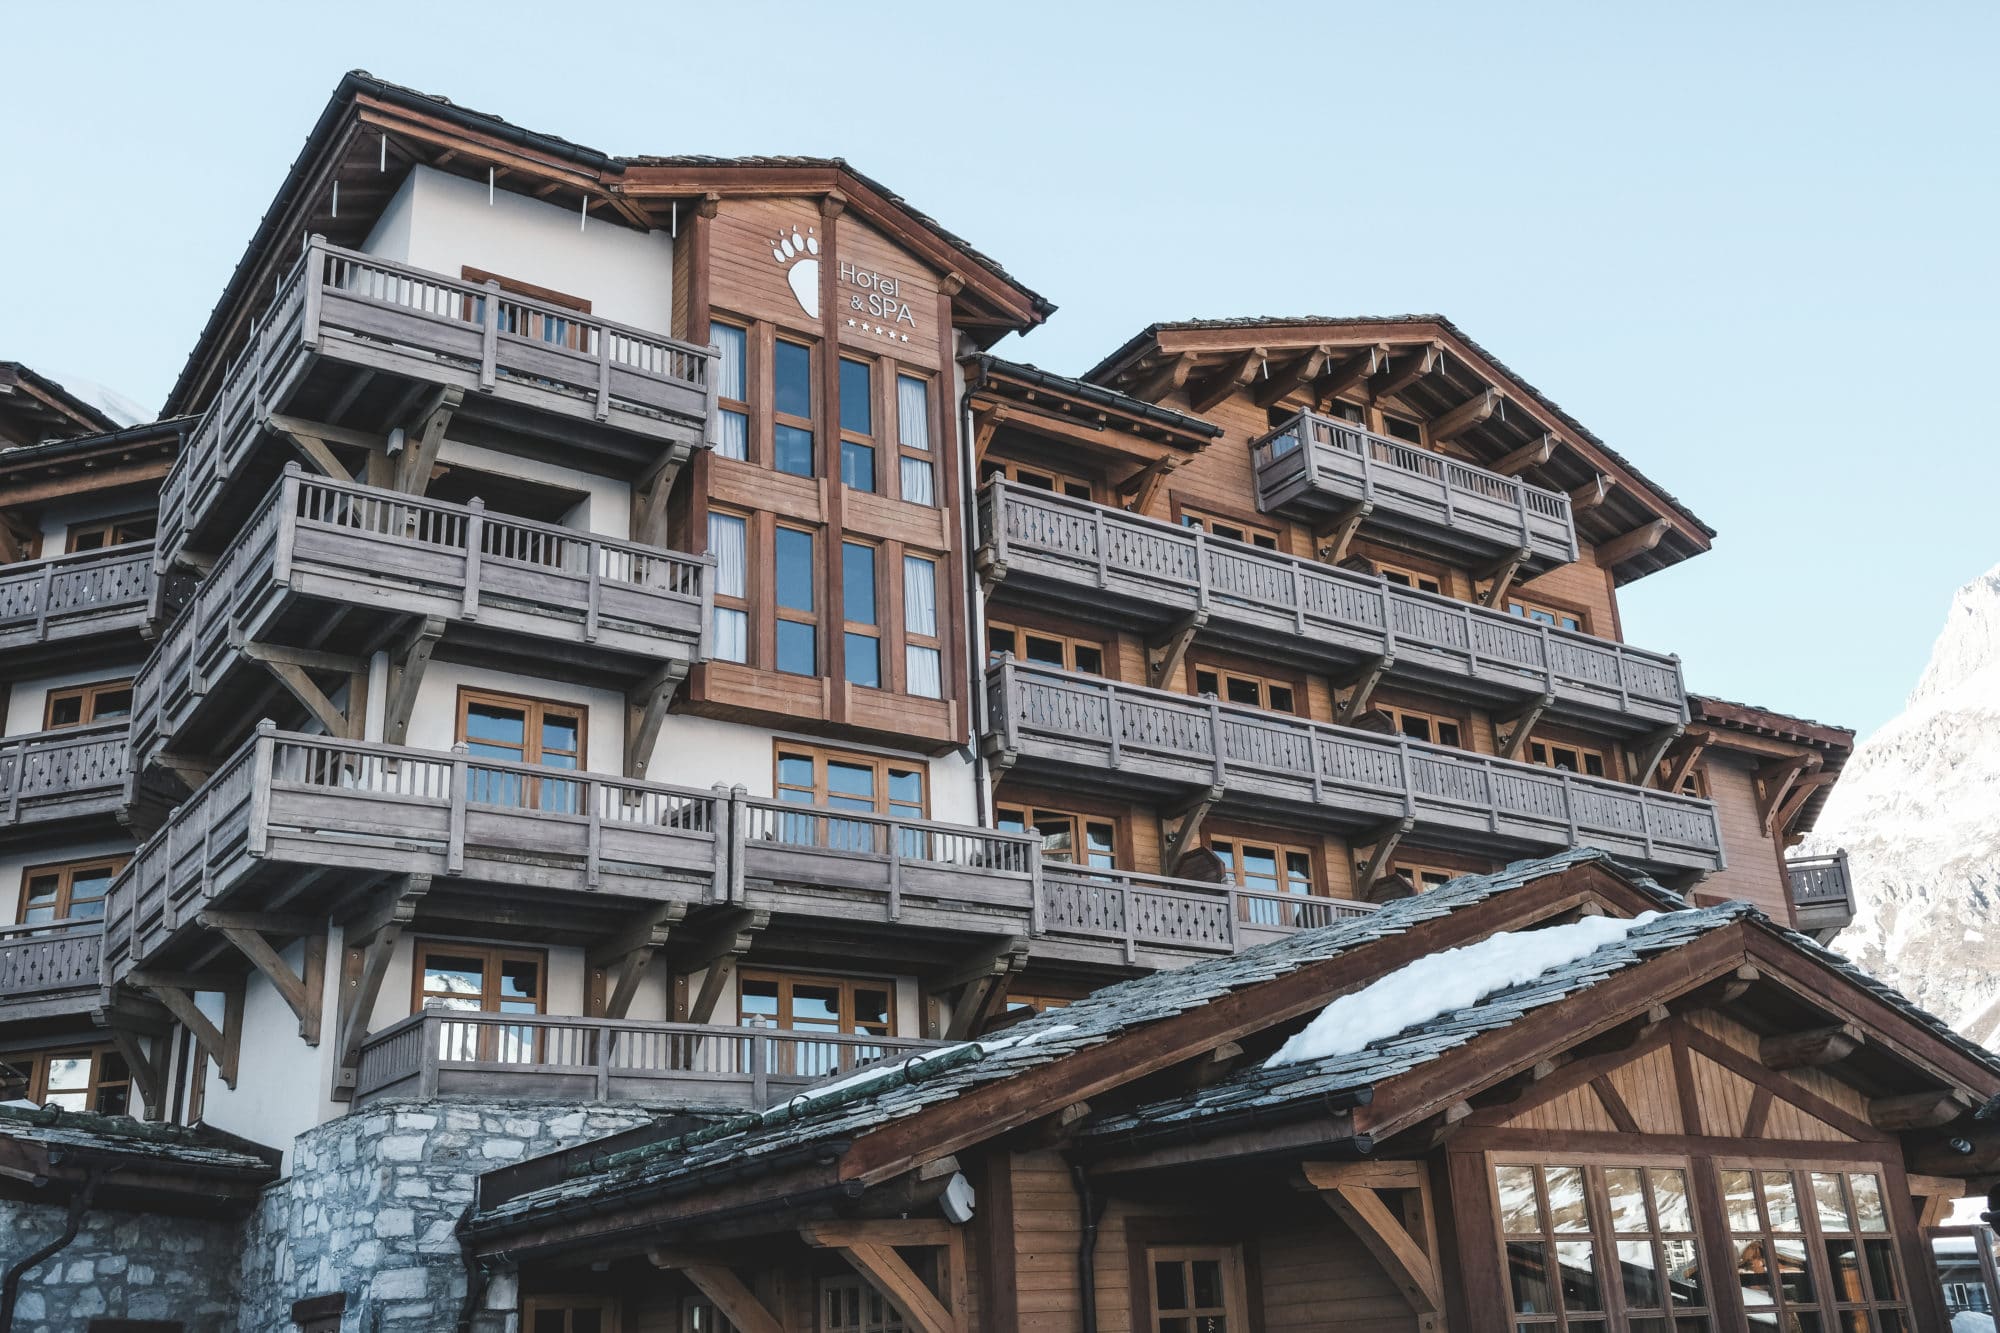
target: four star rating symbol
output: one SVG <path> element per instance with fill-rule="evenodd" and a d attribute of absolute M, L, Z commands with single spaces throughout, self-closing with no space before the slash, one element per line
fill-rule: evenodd
<path fill-rule="evenodd" d="M 891 341 L 909 342 L 909 335 L 901 334 L 888 327 L 857 320 L 851 317 L 846 320 L 849 327 L 856 327 L 862 332 L 875 334 Z"/>

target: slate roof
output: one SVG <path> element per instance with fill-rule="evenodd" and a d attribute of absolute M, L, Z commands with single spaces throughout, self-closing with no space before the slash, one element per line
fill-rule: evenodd
<path fill-rule="evenodd" d="M 1046 370 L 1032 364 L 1012 361 L 989 354 L 982 354 L 975 358 L 980 372 L 971 389 L 985 382 L 986 371 L 1043 386 L 1085 402 L 1095 402 L 1139 418 L 1160 423 L 1181 431 L 1213 438 L 1223 434 L 1223 428 L 1203 419 L 1152 403 L 1110 387 Z"/>
<path fill-rule="evenodd" d="M 275 1152 L 251 1152 L 251 1145 L 225 1140 L 212 1132 L 120 1116 L 0 1103 L 0 1136 L 49 1148 L 156 1161 L 194 1169 L 258 1173 L 275 1179 L 279 1157 Z"/>
<path fill-rule="evenodd" d="M 1070 1005 L 1021 1022 L 991 1041 L 950 1048 L 871 1083 L 805 1103 L 795 1102 L 603 1158 L 583 1160 L 572 1179 L 484 1208 L 470 1219 L 467 1229 L 478 1234 L 589 1207 L 594 1211 L 620 1196 L 691 1191 L 712 1172 L 754 1173 L 815 1153 L 843 1153 L 854 1137 L 986 1084 L 1043 1066 L 1144 1025 L 1173 1017 L 1237 990 L 1263 983 L 1410 929 L 1577 865 L 1598 862 L 1656 901 L 1662 912 L 1685 911 L 1686 901 L 1598 850 L 1580 847 L 1543 859 L 1518 862 L 1490 875 L 1467 875 L 1423 894 L 1390 902 L 1378 911 L 1220 957 L 1112 985 Z"/>
<path fill-rule="evenodd" d="M 1665 914 L 1577 961 L 1546 971 L 1531 981 L 1489 994 L 1472 1006 L 1446 1013 L 1354 1053 L 1268 1068 L 1256 1066 L 1199 1091 L 1142 1105 L 1092 1124 L 1078 1137 L 1085 1146 L 1111 1147 L 1172 1137 L 1195 1127 L 1216 1128 L 1218 1122 L 1255 1116 L 1262 1121 L 1289 1108 L 1317 1108 L 1349 1101 L 1384 1082 L 1410 1072 L 1493 1031 L 1503 1029 L 1536 1010 L 1578 994 L 1616 974 L 1755 913 L 1753 906 L 1740 902 Z"/>
<path fill-rule="evenodd" d="M 1158 321 L 1146 327 L 1083 374 L 1085 379 L 1094 379 L 1126 360 L 1135 350 L 1163 330 L 1251 330 L 1274 327 L 1317 324 L 1335 327 L 1377 324 L 1436 325 L 1452 334 L 1499 372 L 1518 385 L 1542 407 L 1640 481 L 1671 508 L 1712 539 L 1718 533 L 1693 513 L 1687 506 L 1605 442 L 1555 402 L 1446 317 L 1435 312 L 1384 316 L 1265 316 Z"/>

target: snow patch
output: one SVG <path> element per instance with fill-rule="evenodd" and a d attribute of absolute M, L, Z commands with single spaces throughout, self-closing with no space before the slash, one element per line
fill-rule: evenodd
<path fill-rule="evenodd" d="M 1266 1068 L 1356 1053 L 1373 1043 L 1477 1003 L 1486 996 L 1532 980 L 1550 970 L 1578 961 L 1606 946 L 1621 942 L 1634 930 L 1656 919 L 1661 914 L 1649 911 L 1634 918 L 1587 917 L 1573 923 L 1523 932 L 1502 932 L 1463 947 L 1425 956 L 1357 991 L 1335 998 L 1301 1032 L 1294 1034 L 1265 1064 Z"/>

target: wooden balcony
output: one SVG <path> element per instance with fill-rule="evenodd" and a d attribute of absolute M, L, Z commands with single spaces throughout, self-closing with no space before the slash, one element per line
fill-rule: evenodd
<path fill-rule="evenodd" d="M 708 559 L 405 494 L 309 476 L 290 465 L 137 673 L 134 688 L 134 755 L 141 770 L 170 748 L 208 755 L 227 751 L 242 740 L 276 688 L 272 676 L 244 650 L 251 643 L 313 650 L 336 644 L 351 657 L 390 645 L 428 620 L 442 626 L 439 650 L 494 666 L 547 672 L 553 665 L 588 683 L 623 687 L 704 656 L 712 585 Z"/>
<path fill-rule="evenodd" d="M 1155 969 L 1175 966 L 1189 955 L 1226 954 L 1304 929 L 1311 929 L 1375 912 L 1378 905 L 1365 901 L 1258 891 L 1222 884 L 1045 862 L 1041 873 L 1034 926 L 1041 956 L 1099 962 L 1104 943 L 1115 945 L 1126 964 Z"/>
<path fill-rule="evenodd" d="M 620 475 L 639 476 L 670 449 L 705 444 L 714 414 L 713 350 L 469 282 L 334 247 L 314 237 L 250 338 L 162 489 L 160 542 L 164 558 L 174 558 L 192 537 L 204 551 L 220 546 L 215 533 L 263 495 L 292 448 L 271 445 L 265 423 L 273 413 L 385 434 L 428 388 L 462 392 L 452 434 L 494 443 L 537 441 L 550 452 Z"/>
<path fill-rule="evenodd" d="M 1351 423 L 1303 412 L 1252 443 L 1252 463 L 1259 507 L 1266 512 L 1320 524 L 1356 513 L 1364 532 L 1372 528 L 1449 549 L 1471 559 L 1499 562 L 1521 552 L 1523 578 L 1575 561 L 1580 553 L 1568 497 L 1409 443 L 1373 434 Z"/>
<path fill-rule="evenodd" d="M 0 927 L 0 1022 L 17 1031 L 19 1026 L 87 1015 L 100 1004 L 102 921 L 75 919 L 67 921 Z"/>
<path fill-rule="evenodd" d="M 1856 902 L 1847 854 L 1844 850 L 1828 855 L 1787 858 L 1787 873 L 1794 905 L 1797 929 L 1826 945 L 1854 919 Z"/>
<path fill-rule="evenodd" d="M 1547 694 L 1550 715 L 1626 732 L 1648 732 L 1686 722 L 1689 708 L 1678 659 L 1390 583 L 1382 578 L 1272 551 L 1053 493 L 994 480 L 980 494 L 981 570 L 999 581 L 1000 596 L 1019 597 L 1036 606 L 1059 605 L 1100 623 L 1106 619 L 1152 636 L 1195 622 L 1197 638 L 1255 657 L 1277 656 L 1322 671 L 1359 670 L 1373 658 L 1387 661 L 1387 680 L 1421 685 L 1505 707 Z"/>
<path fill-rule="evenodd" d="M 126 639 L 136 653 L 154 595 L 154 544 L 149 541 L 0 567 L 0 660 L 11 673 L 72 662 L 81 655 L 100 651 Z"/>
<path fill-rule="evenodd" d="M 484 1097 L 614 1101 L 740 1111 L 765 1109 L 815 1085 L 879 1063 L 938 1048 L 942 1043 L 917 1039 L 677 1023 L 429 1010 L 369 1034 L 360 1050 L 355 1103 L 387 1098 Z"/>
<path fill-rule="evenodd" d="M 1711 872 L 1724 864 L 1716 812 L 1707 801 L 1253 709 L 1009 660 L 988 671 L 989 749 L 996 761 L 1055 784 L 1079 784 L 1157 805 L 1187 806 L 1213 793 L 1218 812 L 1344 834 L 1364 834 L 1409 820 L 1411 843 L 1500 856 L 1534 854 L 1571 845 L 1593 845 L 1660 872 Z"/>
<path fill-rule="evenodd" d="M 0 841 L 13 842 L 34 838 L 82 821 L 112 821 L 124 803 L 129 728 L 126 719 L 0 739 Z"/>

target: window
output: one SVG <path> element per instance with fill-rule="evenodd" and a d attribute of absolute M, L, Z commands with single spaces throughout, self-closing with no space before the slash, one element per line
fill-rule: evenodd
<path fill-rule="evenodd" d="M 905 641 L 905 692 L 911 695 L 936 699 L 942 697 L 942 640 L 938 630 L 937 581 L 937 562 L 930 557 L 905 554 L 903 561 L 903 625 Z"/>
<path fill-rule="evenodd" d="M 981 467 L 982 480 L 998 476 L 1019 485 L 1058 493 L 1088 502 L 1094 498 L 1094 488 L 1089 480 L 1080 476 L 1058 472 L 1050 469 L 1003 460 L 987 460 Z"/>
<path fill-rule="evenodd" d="M 884 1299 L 874 1286 L 857 1276 L 823 1277 L 819 1285 L 819 1299 L 822 1318 L 818 1333 L 903 1333 L 907 1326 L 900 1314 Z"/>
<path fill-rule="evenodd" d="M 120 719 L 130 718 L 132 702 L 132 680 L 125 678 L 51 691 L 46 695 L 44 726 L 47 730 L 61 729 Z"/>
<path fill-rule="evenodd" d="M 771 1073 L 818 1078 L 852 1067 L 857 1061 L 883 1057 L 887 1051 L 875 1044 L 811 1039 L 810 1035 L 882 1037 L 894 1036 L 893 983 L 887 980 L 861 979 L 745 969 L 739 976 L 739 1023 L 799 1034 L 804 1038 L 769 1042 L 768 1062 Z"/>
<path fill-rule="evenodd" d="M 24 925 L 44 924 L 73 919 L 97 919 L 103 916 L 105 895 L 110 884 L 129 858 L 123 856 L 30 868 L 23 871 L 18 922 Z"/>
<path fill-rule="evenodd" d="M 1423 441 L 1423 430 L 1419 423 L 1383 413 L 1382 418 L 1383 433 L 1395 439 L 1409 443 L 1422 445 Z"/>
<path fill-rule="evenodd" d="M 874 427 L 873 367 L 866 362 L 843 358 L 839 362 L 839 375 L 842 483 L 852 489 L 869 492 L 876 491 Z"/>
<path fill-rule="evenodd" d="M 1376 573 L 1386 581 L 1408 588 L 1437 595 L 1443 595 L 1442 584 L 1437 576 L 1375 560 L 1373 564 Z"/>
<path fill-rule="evenodd" d="M 846 679 L 852 685 L 881 689 L 881 632 L 877 610 L 876 547 L 862 542 L 846 541 L 842 543 L 843 632 L 843 657 Z"/>
<path fill-rule="evenodd" d="M 54 1105 L 64 1109 L 122 1116 L 134 1110 L 129 1069 L 123 1056 L 113 1046 L 105 1045 L 38 1054 L 20 1062 L 28 1066 L 28 1099 L 39 1105 Z"/>
<path fill-rule="evenodd" d="M 725 1317 L 713 1303 L 704 1298 L 691 1296 L 685 1299 L 682 1306 L 682 1320 L 679 1333 L 739 1333 L 737 1327 Z"/>
<path fill-rule="evenodd" d="M 1006 1011 L 1010 1013 L 1042 1013 L 1054 1009 L 1066 1008 L 1074 1002 L 1071 998 L 1041 995 L 1023 994 L 1009 992 L 1005 1004 Z"/>
<path fill-rule="evenodd" d="M 1249 1327 L 1243 1312 L 1241 1257 L 1235 1247 L 1151 1247 L 1146 1251 L 1147 1269 L 1151 1277 L 1149 1328 L 1157 1333 L 1229 1333 Z"/>
<path fill-rule="evenodd" d="M 936 504 L 933 465 L 931 458 L 931 418 L 929 381 L 914 376 L 898 374 L 897 379 L 897 429 L 900 458 L 900 495 L 904 501 L 927 506 Z"/>
<path fill-rule="evenodd" d="M 546 956 L 540 951 L 511 950 L 448 941 L 419 941 L 415 949 L 413 1012 L 437 1011 L 484 1014 L 540 1014 L 545 1007 Z M 539 1035 L 533 1027 L 445 1021 L 438 1028 L 439 1056 L 445 1060 L 530 1063 L 538 1059 Z"/>
<path fill-rule="evenodd" d="M 1582 747 L 1551 742 L 1531 741 L 1529 745 L 1529 761 L 1534 764 L 1572 773 L 1579 773 L 1594 777 L 1604 777 L 1607 773 L 1606 759 L 1603 753 Z"/>
<path fill-rule="evenodd" d="M 1699 765 L 1689 770 L 1678 786 L 1679 794 L 1699 799 L 1708 799 L 1710 790 L 1706 767 Z M 1663 786 L 1670 777 L 1674 764 L 1662 760 L 1657 769 L 1658 777 L 1656 781 Z"/>
<path fill-rule="evenodd" d="M 887 815 L 907 819 L 924 819 L 926 810 L 925 766 L 919 761 L 862 755 L 780 743 L 777 749 L 776 784 L 778 800 Z"/>
<path fill-rule="evenodd" d="M 581 707 L 460 688 L 457 736 L 471 756 L 511 764 L 574 771 L 584 768 L 587 710 Z M 574 814 L 583 813 L 583 788 L 579 782 L 527 776 L 512 768 L 490 767 L 474 764 L 468 772 L 467 799 L 479 803 Z"/>
<path fill-rule="evenodd" d="M 1702 1269 L 1686 1166 L 1584 1166 L 1539 1164 L 1496 1164 L 1495 1179 L 1510 1302 L 1517 1333 L 1570 1329 L 1576 1333 L 1705 1333 L 1710 1328 L 1708 1286 Z"/>
<path fill-rule="evenodd" d="M 1042 858 L 1046 860 L 1109 869 L 1117 865 L 1117 827 L 1115 821 L 1040 808 L 1001 805 L 996 807 L 996 827 L 1002 831 L 1024 833 L 1032 829 L 1042 839 Z"/>
<path fill-rule="evenodd" d="M 1819 1171 L 1734 1168 L 1718 1172 L 1740 1293 L 1753 1327 L 1869 1330 L 1871 1309 L 1880 1333 L 1903 1333 L 1910 1328 L 1905 1284 L 1890 1227 L 1879 1174 L 1835 1169 Z"/>
<path fill-rule="evenodd" d="M 716 369 L 719 406 L 719 431 L 715 452 L 724 457 L 737 460 L 747 460 L 749 451 L 750 418 L 747 389 L 749 332 L 742 327 L 720 322 L 711 322 L 711 340 L 719 347 L 721 355 Z"/>
<path fill-rule="evenodd" d="M 814 534 L 797 528 L 778 527 L 774 535 L 777 670 L 807 676 L 818 675 Z"/>
<path fill-rule="evenodd" d="M 749 658 L 747 585 L 748 520 L 743 516 L 712 510 L 708 517 L 708 549 L 715 559 L 713 620 L 711 652 L 716 659 L 742 663 Z"/>
<path fill-rule="evenodd" d="M 1314 892 L 1313 858 L 1309 850 L 1299 847 L 1264 845 L 1230 839 L 1209 839 L 1209 849 L 1221 860 L 1231 879 L 1239 887 L 1259 894 L 1309 896 Z M 1299 909 L 1272 898 L 1260 897 L 1247 900 L 1244 919 L 1253 924 L 1294 927 L 1317 924 L 1314 920 L 1302 919 Z"/>
<path fill-rule="evenodd" d="M 1198 510 L 1182 509 L 1180 516 L 1181 526 L 1204 531 L 1213 536 L 1244 543 L 1271 550 L 1279 549 L 1278 535 L 1275 530 L 1225 519 Z"/>
<path fill-rule="evenodd" d="M 989 622 L 987 632 L 989 663 L 1010 654 L 1019 660 L 1101 676 L 1105 674 L 1102 644 L 1053 633 L 1024 629 L 998 622 Z"/>
<path fill-rule="evenodd" d="M 1400 861 L 1393 861 L 1389 873 L 1406 878 L 1417 892 L 1427 891 L 1441 886 L 1453 879 L 1470 872 Z"/>
<path fill-rule="evenodd" d="M 156 520 L 150 513 L 88 522 L 69 527 L 66 536 L 66 552 L 71 553 L 88 552 L 129 543 L 152 540 L 156 531 Z"/>
<path fill-rule="evenodd" d="M 1297 712 L 1295 687 L 1291 684 L 1218 668 L 1197 666 L 1192 669 L 1195 694 L 1216 697 L 1230 703 L 1288 713 Z"/>
<path fill-rule="evenodd" d="M 1580 632 L 1585 630 L 1583 619 L 1576 613 L 1515 598 L 1508 598 L 1506 605 L 1507 612 L 1533 622 Z"/>
<path fill-rule="evenodd" d="M 1420 741 L 1464 749 L 1461 726 L 1457 721 L 1437 715 L 1394 706 L 1378 705 L 1377 710 L 1388 719 L 1394 733 Z"/>
<path fill-rule="evenodd" d="M 806 345 L 779 338 L 774 345 L 773 368 L 773 465 L 778 471 L 805 477 L 814 475 L 813 381 L 813 350 Z"/>
<path fill-rule="evenodd" d="M 523 1333 L 616 1333 L 618 1326 L 617 1303 L 610 1297 L 580 1295 L 527 1297 L 523 1323 Z M 718 1328 L 717 1324 L 702 1324 L 704 1331 Z"/>

